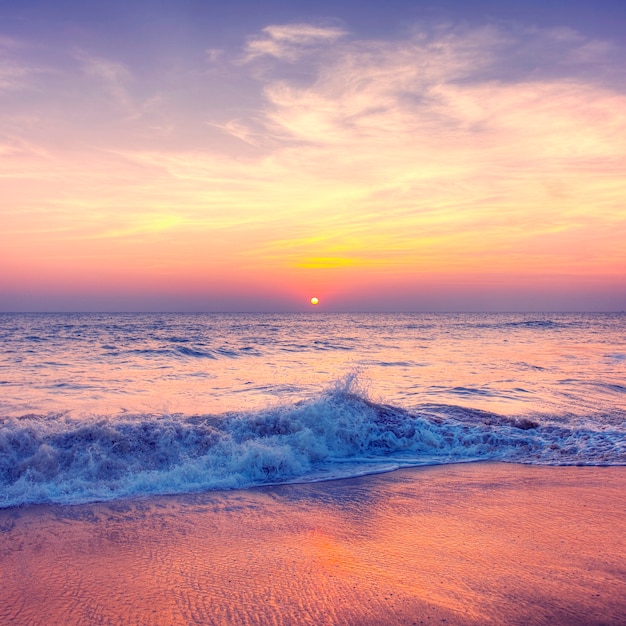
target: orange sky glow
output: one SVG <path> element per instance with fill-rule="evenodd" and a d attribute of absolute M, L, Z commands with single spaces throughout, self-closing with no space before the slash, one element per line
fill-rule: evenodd
<path fill-rule="evenodd" d="M 514 26 L 503 24 L 414 24 L 398 37 L 366 36 L 352 30 L 349 23 L 270 23 L 214 49 L 208 36 L 196 55 L 182 51 L 171 58 L 137 59 L 121 50 L 75 41 L 55 42 L 57 58 L 46 58 L 46 44 L 7 32 L 0 37 L 0 185 L 2 189 L 0 244 L 0 310 L 304 310 L 315 293 L 320 299 L 319 310 L 620 310 L 626 308 L 626 79 L 616 60 L 624 53 L 618 42 L 596 38 L 567 27 Z"/>

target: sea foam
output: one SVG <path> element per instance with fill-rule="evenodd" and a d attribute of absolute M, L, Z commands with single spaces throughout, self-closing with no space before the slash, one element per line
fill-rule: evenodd
<path fill-rule="evenodd" d="M 597 426 L 592 423 L 574 426 L 565 421 L 523 417 L 514 418 L 453 405 L 427 405 L 411 410 L 372 401 L 349 379 L 310 399 L 259 410 L 219 415 L 144 414 L 74 419 L 70 415 L 25 416 L 0 420 L 0 507 L 39 503 L 73 504 L 152 494 L 167 494 L 222 489 L 245 488 L 258 485 L 334 479 L 392 470 L 401 467 L 486 460 L 553 465 L 626 465 L 626 439 L 623 425 Z"/>

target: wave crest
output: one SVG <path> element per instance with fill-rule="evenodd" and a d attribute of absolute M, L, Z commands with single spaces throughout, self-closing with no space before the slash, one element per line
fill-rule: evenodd
<path fill-rule="evenodd" d="M 0 421 L 0 507 L 47 502 L 70 504 L 149 494 L 183 493 L 202 490 L 243 488 L 262 484 L 342 478 L 410 466 L 484 460 L 547 464 L 626 464 L 626 440 L 621 426 L 578 428 L 526 418 L 511 418 L 479 410 L 447 405 L 424 405 L 416 411 L 369 400 L 353 373 L 316 398 L 262 410 L 221 415 L 132 415 L 76 420 L 65 414 L 42 417 L 31 415 Z"/>

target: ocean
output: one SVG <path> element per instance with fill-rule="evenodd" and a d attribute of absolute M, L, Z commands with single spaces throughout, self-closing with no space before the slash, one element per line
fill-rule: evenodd
<path fill-rule="evenodd" d="M 0 314 L 0 508 L 43 503 L 67 505 L 155 495 L 181 494 L 355 477 L 415 466 L 490 461 L 537 465 L 626 465 L 626 314 L 334 314 L 317 311 L 303 314 Z"/>

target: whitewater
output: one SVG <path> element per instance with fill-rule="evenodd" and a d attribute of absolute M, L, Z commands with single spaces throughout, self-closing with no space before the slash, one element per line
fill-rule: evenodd
<path fill-rule="evenodd" d="M 306 314 L 0 314 L 0 507 L 45 503 L 74 504 L 130 497 L 252 487 L 260 485 L 338 479 L 414 466 L 491 460 L 542 465 L 626 465 L 626 314 L 332 314 L 317 312 Z"/>

